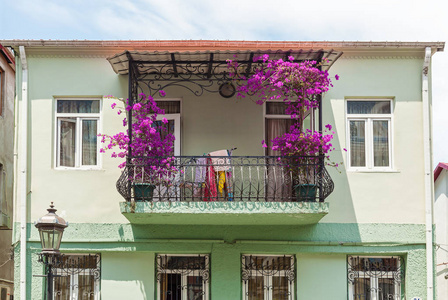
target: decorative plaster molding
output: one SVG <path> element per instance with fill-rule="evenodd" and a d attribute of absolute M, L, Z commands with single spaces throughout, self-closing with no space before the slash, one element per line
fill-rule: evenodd
<path fill-rule="evenodd" d="M 423 59 L 424 57 L 423 55 L 419 56 L 382 56 L 380 55 L 376 56 L 372 56 L 352 55 L 347 55 L 343 54 L 339 59 Z"/>

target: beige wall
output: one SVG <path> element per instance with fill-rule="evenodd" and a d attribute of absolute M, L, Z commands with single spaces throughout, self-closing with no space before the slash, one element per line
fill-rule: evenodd
<path fill-rule="evenodd" d="M 330 203 L 330 213 L 320 222 L 353 223 L 424 223 L 421 77 L 422 58 L 367 58 L 341 59 L 331 68 L 331 75 L 340 74 L 341 80 L 334 82 L 334 87 L 324 98 L 324 124 L 332 123 L 337 131 L 335 142 L 336 150 L 332 156 L 334 161 L 346 161 L 346 154 L 339 149 L 346 148 L 344 100 L 348 97 L 390 97 L 394 102 L 393 137 L 393 152 L 394 168 L 392 172 L 371 173 L 361 172 L 346 172 L 345 167 L 340 168 L 341 173 L 330 171 L 335 184 L 335 192 L 327 199 Z M 72 222 L 91 222 L 122 223 L 128 221 L 119 213 L 118 202 L 123 200 L 115 190 L 115 183 L 120 173 L 117 160 L 109 158 L 109 154 L 103 155 L 102 170 L 77 171 L 73 170 L 54 170 L 54 99 L 58 96 L 101 96 L 110 94 L 127 98 L 127 78 L 115 74 L 104 57 L 86 58 L 33 56 L 30 50 L 29 61 L 30 74 L 31 168 L 31 212 L 29 221 L 34 221 L 43 214 L 50 201 L 54 201 L 62 216 Z M 261 141 L 263 137 L 263 109 L 248 100 L 225 99 L 216 94 L 205 94 L 201 97 L 196 97 L 186 90 L 173 90 L 167 89 L 167 98 L 182 98 L 182 153 L 186 155 L 201 155 L 206 152 L 224 148 L 239 147 L 234 155 L 262 155 Z M 103 100 L 102 133 L 113 133 L 122 129 L 121 120 L 110 108 L 111 100 Z"/>
<path fill-rule="evenodd" d="M 14 159 L 14 108 L 15 86 L 15 71 L 7 62 L 2 53 L 0 53 L 0 67 L 3 71 L 5 76 L 4 81 L 3 113 L 0 117 L 0 162 L 3 166 L 3 173 L 0 177 L 4 177 L 5 181 L 5 190 L 0 190 L 4 200 L 0 208 L 1 217 L 0 232 L 0 285 L 5 286 L 12 286 L 9 282 L 13 282 L 13 264 L 11 252 L 12 248 L 12 233 L 13 209 L 13 193 Z"/>

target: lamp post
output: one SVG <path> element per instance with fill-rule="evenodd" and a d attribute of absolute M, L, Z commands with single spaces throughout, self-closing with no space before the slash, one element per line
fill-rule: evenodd
<path fill-rule="evenodd" d="M 42 251 L 39 255 L 39 262 L 43 263 L 46 267 L 47 287 L 47 300 L 53 300 L 53 267 L 61 263 L 61 255 L 59 250 L 62 237 L 64 230 L 69 224 L 55 213 L 57 211 L 54 207 L 53 202 L 51 202 L 50 208 L 47 209 L 48 213 L 42 217 L 35 223 L 35 227 L 38 229 L 41 243 L 42 245 Z"/>

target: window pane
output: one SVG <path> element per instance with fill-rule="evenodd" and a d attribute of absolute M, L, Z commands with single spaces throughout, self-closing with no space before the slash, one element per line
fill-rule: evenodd
<path fill-rule="evenodd" d="M 273 296 L 272 299 L 275 300 L 288 300 L 290 296 L 290 292 L 288 286 L 288 279 L 285 277 L 273 277 L 272 284 L 272 292 Z"/>
<path fill-rule="evenodd" d="M 181 289 L 182 285 L 181 280 L 181 274 L 168 274 L 164 273 L 166 274 L 161 274 L 160 279 L 160 299 L 163 300 L 181 300 L 182 291 Z"/>
<path fill-rule="evenodd" d="M 161 300 L 204 300 L 208 297 L 205 294 L 209 278 L 209 257 L 204 255 L 190 256 L 180 256 L 158 255 L 157 260 L 157 272 L 156 276 L 158 283 L 158 293 Z"/>
<path fill-rule="evenodd" d="M 202 276 L 187 276 L 187 299 L 190 300 L 203 300 L 204 298 L 203 283 Z"/>
<path fill-rule="evenodd" d="M 60 113 L 99 113 L 99 100 L 58 100 L 57 103 L 57 112 Z"/>
<path fill-rule="evenodd" d="M 55 277 L 54 282 L 54 299 L 57 300 L 69 300 L 70 298 L 70 289 L 71 291 L 70 281 L 71 277 L 69 276 L 64 276 L 60 277 Z"/>
<path fill-rule="evenodd" d="M 388 135 L 389 133 L 388 129 L 389 127 L 388 121 L 373 121 L 373 130 L 374 162 L 374 166 L 389 166 L 389 139 Z"/>
<path fill-rule="evenodd" d="M 366 165 L 365 139 L 365 121 L 350 121 L 350 165 L 353 167 L 365 167 Z"/>
<path fill-rule="evenodd" d="M 97 163 L 97 120 L 82 120 L 82 165 L 96 165 Z"/>
<path fill-rule="evenodd" d="M 176 114 L 180 113 L 180 101 L 156 101 L 157 106 L 160 108 L 165 110 L 165 114 Z"/>
<path fill-rule="evenodd" d="M 354 285 L 354 300 L 370 300 L 371 289 L 370 280 L 369 278 L 355 278 Z"/>
<path fill-rule="evenodd" d="M 398 292 L 400 291 L 395 291 L 395 282 L 393 278 L 380 278 L 379 277 L 378 282 L 379 299 L 399 299 L 399 295 Z"/>
<path fill-rule="evenodd" d="M 67 120 L 61 120 L 60 123 L 61 128 L 60 129 L 60 138 L 59 136 L 60 144 L 60 159 L 59 166 L 75 167 L 75 140 L 76 126 L 76 122 L 73 118 L 73 121 Z"/>
<path fill-rule="evenodd" d="M 261 276 L 253 276 L 244 284 L 247 284 L 246 291 L 246 298 L 244 299 L 251 300 L 264 300 L 264 295 L 265 291 L 264 286 L 264 278 Z"/>
<path fill-rule="evenodd" d="M 280 155 L 280 151 L 274 151 L 270 148 L 272 148 L 272 140 L 276 138 L 277 137 L 281 136 L 285 133 L 289 132 L 292 125 L 298 121 L 291 119 L 266 119 L 266 141 L 265 139 L 267 146 L 267 155 L 271 156 L 273 155 L 275 156 Z"/>
<path fill-rule="evenodd" d="M 390 101 L 348 101 L 347 104 L 347 113 L 350 114 L 390 114 L 391 112 Z"/>
<path fill-rule="evenodd" d="M 288 105 L 284 102 L 266 102 L 266 114 L 269 115 L 286 115 L 286 113 L 285 111 Z"/>
<path fill-rule="evenodd" d="M 95 293 L 94 286 L 94 276 L 90 275 L 78 275 L 78 295 L 77 299 L 80 300 L 94 300 Z"/>
<path fill-rule="evenodd" d="M 295 284 L 294 256 L 258 256 L 246 255 L 242 257 L 242 276 L 244 295 L 244 300 L 268 300 L 292 300 L 294 295 L 292 289 L 291 289 Z"/>

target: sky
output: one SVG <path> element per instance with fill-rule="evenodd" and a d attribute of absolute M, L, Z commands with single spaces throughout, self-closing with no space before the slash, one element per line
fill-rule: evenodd
<path fill-rule="evenodd" d="M 310 1 L 296 0 L 292 1 L 240 0 L 215 1 L 197 0 L 72 0 L 68 1 L 54 0 L 0 0 L 0 39 L 28 39 L 129 40 L 172 40 L 197 39 L 210 40 L 339 41 L 397 41 L 448 42 L 448 0 L 330 0 Z M 448 72 L 448 45 L 445 51 L 437 53 L 432 57 L 433 97 L 434 166 L 439 162 L 448 162 L 448 116 Z"/>

